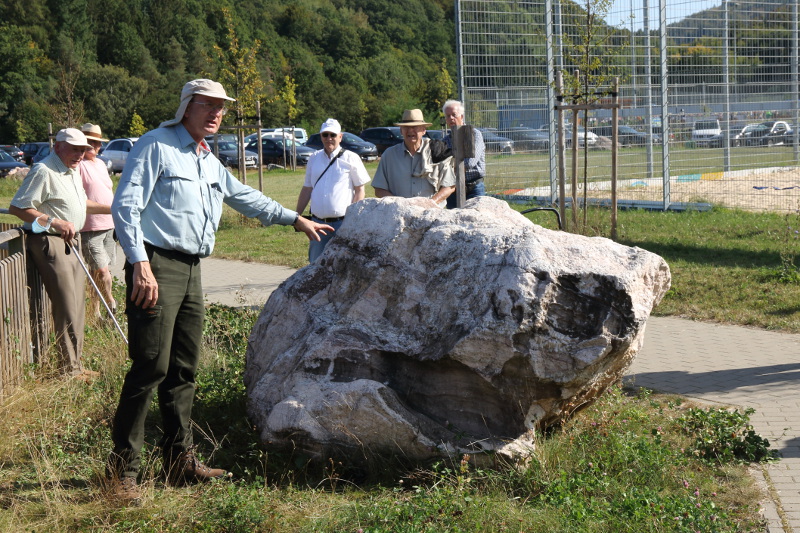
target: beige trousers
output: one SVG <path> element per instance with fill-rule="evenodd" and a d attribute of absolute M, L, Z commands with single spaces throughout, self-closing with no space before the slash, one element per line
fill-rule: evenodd
<path fill-rule="evenodd" d="M 29 256 L 38 269 L 52 306 L 53 320 L 59 358 L 59 369 L 64 373 L 76 375 L 82 371 L 81 356 L 84 339 L 85 301 L 85 274 L 78 260 L 60 236 L 45 234 L 27 234 L 26 239 L 26 246 Z M 73 244 L 80 254 L 80 241 L 79 236 Z"/>

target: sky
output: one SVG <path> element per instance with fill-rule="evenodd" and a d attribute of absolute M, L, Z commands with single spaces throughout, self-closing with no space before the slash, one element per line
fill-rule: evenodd
<path fill-rule="evenodd" d="M 622 25 L 626 28 L 631 28 L 631 4 L 634 8 L 633 30 L 641 29 L 643 24 L 643 8 L 644 0 L 614 0 L 605 22 L 614 25 Z M 666 15 L 668 24 L 675 22 L 690 15 L 709 8 L 722 5 L 722 0 L 661 0 L 666 2 Z M 659 12 L 659 0 L 648 0 L 649 6 L 649 24 L 651 29 L 658 28 Z M 579 0 L 579 5 L 583 2 Z"/>

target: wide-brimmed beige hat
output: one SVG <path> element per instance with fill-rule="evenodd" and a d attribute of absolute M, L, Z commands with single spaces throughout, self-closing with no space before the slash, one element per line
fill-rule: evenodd
<path fill-rule="evenodd" d="M 224 88 L 220 83 L 207 79 L 197 79 L 186 83 L 183 88 L 181 94 L 181 101 L 178 109 L 176 113 L 175 118 L 161 123 L 158 127 L 164 127 L 176 125 L 182 121 L 186 108 L 194 95 L 203 95 L 215 98 L 218 98 L 230 101 L 235 101 L 235 99 L 228 97 Z"/>
<path fill-rule="evenodd" d="M 422 111 L 419 109 L 412 109 L 410 110 L 405 110 L 402 117 L 401 121 L 394 124 L 397 126 L 431 126 L 432 124 L 425 121 Z"/>
<path fill-rule="evenodd" d="M 81 126 L 81 132 L 85 134 L 87 140 L 94 140 L 102 142 L 106 142 L 110 140 L 102 137 L 102 133 L 101 128 L 97 125 L 90 123 L 86 123 Z"/>
<path fill-rule="evenodd" d="M 65 142 L 71 145 L 81 147 L 92 147 L 88 143 L 85 135 L 79 130 L 75 128 L 66 128 L 59 131 L 56 135 L 55 142 Z"/>

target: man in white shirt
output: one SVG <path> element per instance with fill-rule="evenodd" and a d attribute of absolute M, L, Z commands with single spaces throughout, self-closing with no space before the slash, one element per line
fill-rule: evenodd
<path fill-rule="evenodd" d="M 369 182 L 370 178 L 359 155 L 340 147 L 342 136 L 340 124 L 337 120 L 330 118 L 321 125 L 320 135 L 324 148 L 314 153 L 307 164 L 304 185 L 299 194 L 296 211 L 302 214 L 309 202 L 312 220 L 330 225 L 337 231 L 341 225 L 348 206 L 364 198 L 365 194 L 365 184 Z M 314 262 L 322 253 L 332 235 L 329 231 L 320 241 L 311 241 L 309 247 L 309 262 Z"/>

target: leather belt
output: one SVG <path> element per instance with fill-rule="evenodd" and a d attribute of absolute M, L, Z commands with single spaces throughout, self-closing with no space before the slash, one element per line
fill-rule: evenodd
<path fill-rule="evenodd" d="M 312 217 L 320 221 L 328 223 L 334 222 L 338 222 L 344 220 L 344 216 L 338 217 L 333 217 L 327 218 L 319 217 L 313 214 L 312 213 Z"/>
<path fill-rule="evenodd" d="M 478 179 L 471 181 L 465 183 L 465 188 L 469 191 L 473 190 L 478 184 L 484 181 L 484 178 L 478 178 Z"/>

